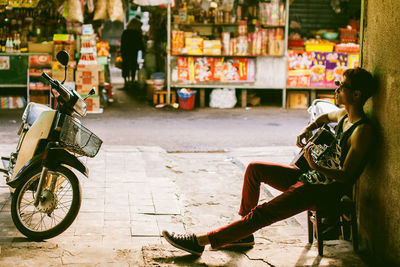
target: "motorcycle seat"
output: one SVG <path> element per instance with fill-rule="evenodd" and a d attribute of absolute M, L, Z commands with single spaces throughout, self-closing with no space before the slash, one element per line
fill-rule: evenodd
<path fill-rule="evenodd" d="M 33 124 L 36 120 L 44 111 L 48 111 L 52 110 L 51 108 L 45 105 L 37 103 L 31 102 L 27 105 L 27 106 L 23 115 L 22 120 L 30 126 L 34 125 Z"/>

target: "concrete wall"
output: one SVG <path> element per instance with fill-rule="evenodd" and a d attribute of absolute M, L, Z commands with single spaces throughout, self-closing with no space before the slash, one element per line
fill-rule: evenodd
<path fill-rule="evenodd" d="M 395 265 L 400 265 L 400 31 L 400 0 L 364 0 L 364 14 L 361 63 L 363 67 L 375 74 L 379 80 L 379 88 L 377 94 L 367 103 L 366 110 L 377 119 L 379 127 L 377 142 L 373 142 L 378 146 L 373 158 L 359 182 L 358 199 L 359 220 L 361 243 L 362 248 L 366 248 L 382 260 L 391 262 Z"/>

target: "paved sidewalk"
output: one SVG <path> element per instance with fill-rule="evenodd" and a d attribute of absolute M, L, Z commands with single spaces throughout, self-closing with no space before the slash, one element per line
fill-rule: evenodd
<path fill-rule="evenodd" d="M 82 188 L 82 207 L 76 220 L 69 229 L 59 236 L 43 242 L 32 242 L 22 236 L 13 225 L 10 213 L 10 194 L 2 178 L 0 184 L 0 265 L 35 266 L 42 264 L 46 266 L 296 266 L 365 266 L 358 256 L 353 252 L 351 244 L 345 241 L 328 241 L 324 246 L 325 257 L 318 257 L 316 245 L 310 246 L 307 241 L 304 213 L 290 219 L 276 223 L 257 232 L 255 248 L 248 250 L 212 250 L 208 247 L 200 258 L 193 257 L 171 246 L 160 236 L 163 229 L 180 232 L 188 231 L 198 233 L 203 233 L 232 221 L 238 218 L 237 211 L 239 204 L 244 169 L 249 162 L 257 160 L 288 163 L 297 151 L 296 147 L 243 148 L 221 151 L 192 153 L 186 152 L 168 152 L 159 147 L 108 146 L 104 145 L 95 159 L 85 159 L 90 171 L 89 180 L 80 175 Z M 264 186 L 260 201 L 269 200 L 279 192 Z M 0 145 L 1 155 L 6 155 L 13 150 L 14 145 Z"/>

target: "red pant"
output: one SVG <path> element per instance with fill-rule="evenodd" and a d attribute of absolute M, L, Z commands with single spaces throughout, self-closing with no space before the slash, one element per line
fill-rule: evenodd
<path fill-rule="evenodd" d="M 315 206 L 319 206 L 328 205 L 337 201 L 341 194 L 342 186 L 336 182 L 329 185 L 315 185 L 305 184 L 297 180 L 301 172 L 299 169 L 287 166 L 269 163 L 255 162 L 249 164 L 245 173 L 243 187 L 241 204 L 239 214 L 243 218 L 230 224 L 208 233 L 212 248 L 217 248 L 246 237 L 253 233 L 259 229 L 273 223 L 290 217 Z M 258 205 L 261 182 L 265 183 L 283 192 L 283 193 L 268 202 Z"/>

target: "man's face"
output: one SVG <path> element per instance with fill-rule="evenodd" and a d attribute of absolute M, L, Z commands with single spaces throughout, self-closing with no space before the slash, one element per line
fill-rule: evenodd
<path fill-rule="evenodd" d="M 350 88 L 349 83 L 346 78 L 345 79 L 343 82 L 335 81 L 335 84 L 338 86 L 336 90 L 335 91 L 335 101 L 337 105 L 342 105 L 346 106 L 348 104 L 352 104 L 354 101 L 354 91 Z"/>

